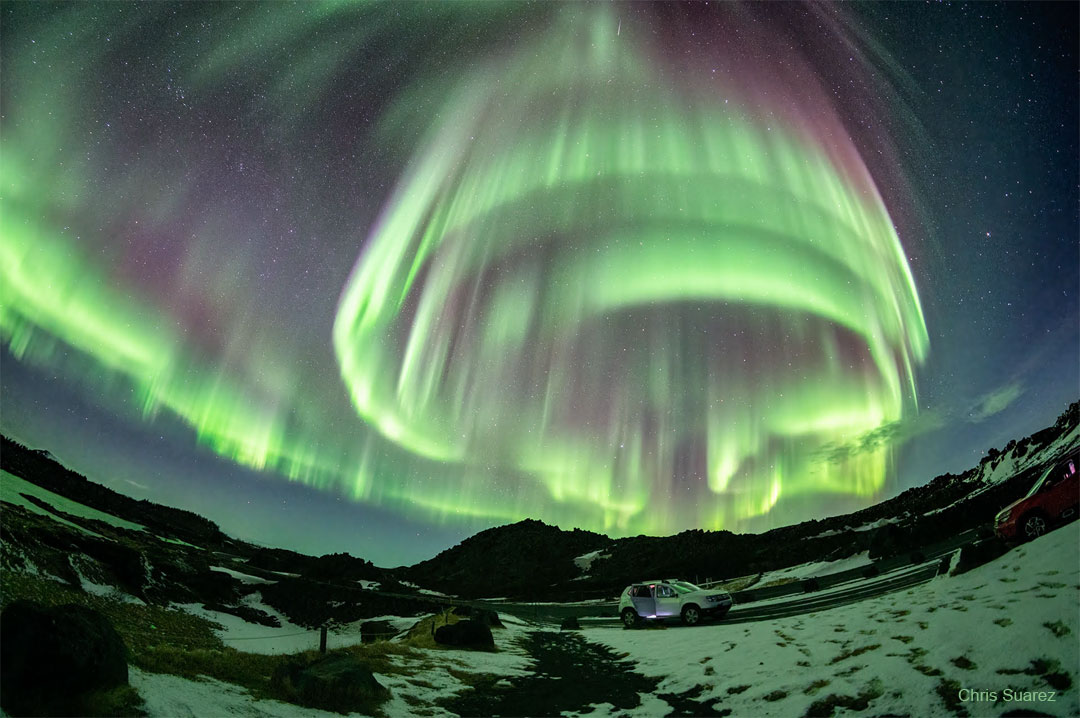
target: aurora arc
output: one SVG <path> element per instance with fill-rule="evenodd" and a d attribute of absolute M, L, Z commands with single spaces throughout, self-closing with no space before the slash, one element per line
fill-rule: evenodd
<path fill-rule="evenodd" d="M 52 139 L 73 132 L 57 114 L 44 123 L 7 120 L 0 174 L 0 333 L 13 357 L 58 369 L 104 402 L 120 403 L 147 424 L 166 411 L 192 428 L 196 442 L 233 461 L 361 501 L 441 522 L 534 518 L 616 534 L 739 527 L 746 518 L 768 515 L 781 501 L 840 495 L 872 497 L 884 489 L 892 449 L 886 445 L 833 464 L 819 460 L 822 447 L 856 438 L 904 417 L 914 404 L 916 366 L 927 354 L 927 334 L 911 273 L 883 202 L 847 136 L 813 130 L 820 119 L 798 109 L 774 116 L 734 84 L 719 94 L 673 78 L 627 22 L 622 28 L 607 10 L 566 9 L 531 42 L 466 72 L 452 87 L 408 89 L 384 121 L 390 126 L 418 100 L 439 109 L 368 238 L 339 302 L 332 341 L 347 401 L 338 382 L 300 386 L 301 350 L 261 327 L 234 332 L 220 349 L 206 349 L 179 328 L 172 296 L 154 297 L 118 283 L 114 265 L 66 228 L 87 211 L 85 167 Z M 209 274 L 221 326 L 246 327 L 237 299 L 245 286 L 197 251 L 226 237 L 227 206 L 206 221 L 183 270 Z M 190 84 L 224 82 L 232 52 L 255 52 L 238 40 L 224 43 L 186 77 Z M 185 193 L 164 193 L 145 220 L 177 225 Z M 23 108 L 47 107 L 48 97 L 12 82 Z M 76 54 L 55 81 L 84 88 Z M 337 20 L 343 6 L 302 17 L 306 29 Z M 298 68 L 286 68 L 271 87 L 293 87 Z M 113 188 L 118 195 L 145 195 L 132 173 L 131 187 Z M 306 68 L 335 61 L 309 50 Z M 360 418 L 337 415 L 334 402 L 351 405 Z M 265 20 L 240 39 L 266 32 Z M 316 95 L 330 83 L 304 83 Z"/>
<path fill-rule="evenodd" d="M 601 11 L 587 24 L 580 16 L 495 69 L 481 70 L 457 87 L 380 219 L 341 299 L 333 337 L 342 373 L 359 414 L 407 451 L 464 468 L 465 475 L 515 474 L 556 518 L 561 504 L 593 507 L 585 526 L 604 530 L 664 532 L 686 525 L 719 528 L 769 512 L 781 497 L 847 493 L 871 497 L 884 488 L 891 449 L 884 445 L 835 467 L 813 459 L 823 445 L 848 440 L 900 419 L 915 396 L 914 366 L 926 356 L 928 338 L 912 275 L 883 202 L 868 177 L 795 128 L 767 127 L 752 107 L 677 89 L 626 41 L 616 42 L 615 20 Z M 781 345 L 780 356 L 737 356 L 705 335 L 771 332 Z M 703 451 L 706 471 L 677 477 Z M 695 480 L 684 497 L 671 492 L 678 478 Z M 548 67 L 576 68 L 556 78 L 543 71 Z"/>

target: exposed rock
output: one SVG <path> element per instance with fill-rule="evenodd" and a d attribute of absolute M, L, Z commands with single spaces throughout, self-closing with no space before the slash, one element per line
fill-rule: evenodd
<path fill-rule="evenodd" d="M 381 640 L 388 640 L 398 633 L 388 621 L 379 620 L 361 622 L 361 637 L 362 643 L 371 643 Z"/>
<path fill-rule="evenodd" d="M 308 558 L 300 573 L 306 578 L 314 580 L 339 582 L 354 581 L 359 579 L 378 580 L 383 577 L 383 570 L 375 567 L 371 562 L 345 553 L 337 553 L 324 555 L 314 559 Z"/>
<path fill-rule="evenodd" d="M 494 640 L 490 628 L 479 621 L 469 619 L 465 619 L 452 624 L 441 626 L 436 629 L 434 638 L 436 643 L 462 648 L 494 650 Z"/>
<path fill-rule="evenodd" d="M 496 627 L 501 628 L 505 627 L 496 612 L 488 609 L 479 608 L 468 606 L 458 606 L 452 609 L 452 613 L 458 616 L 472 619 L 480 622 L 489 627 Z"/>
<path fill-rule="evenodd" d="M 127 650 L 121 638 L 106 617 L 93 609 L 73 604 L 48 608 L 33 602 L 21 600 L 11 603 L 0 615 L 0 663 L 3 667 L 0 677 L 0 706 L 8 715 L 84 715 L 82 698 L 91 692 L 128 684 Z"/>
<path fill-rule="evenodd" d="M 995 559 L 1003 555 L 1008 549 L 1006 542 L 997 538 L 992 538 L 967 545 L 962 548 L 957 563 L 951 575 L 959 575 Z"/>
<path fill-rule="evenodd" d="M 279 666 L 272 676 L 271 685 L 277 691 L 300 705 L 345 713 L 356 712 L 372 712 L 373 708 L 390 696 L 389 690 L 378 682 L 370 671 L 353 656 L 346 654 L 335 654 L 323 657 L 306 664 L 299 660 L 293 659 Z"/>

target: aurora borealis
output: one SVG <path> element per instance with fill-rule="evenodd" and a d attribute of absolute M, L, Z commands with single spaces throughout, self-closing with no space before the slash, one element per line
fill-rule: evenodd
<path fill-rule="evenodd" d="M 1075 71 L 1075 32 L 1044 33 L 1076 8 L 987 9 L 982 39 L 959 33 L 965 8 L 530 4 L 9 4 L 4 5 L 0 177 L 0 326 L 4 343 L 2 430 L 124 492 L 196 510 L 242 536 L 312 552 L 347 550 L 385 564 L 421 559 L 478 528 L 528 518 L 616 535 L 673 533 L 689 528 L 757 530 L 864 506 L 943 471 L 966 468 L 989 446 L 1037 428 L 1078 393 L 1075 96 L 1048 102 Z M 938 94 L 930 69 L 968 91 L 966 104 Z M 954 72 L 998 53 L 1001 77 Z M 934 41 L 950 61 L 937 66 L 925 50 Z M 985 116 L 988 98 L 1000 105 L 1004 119 Z M 1021 18 L 1031 33 L 1005 32 Z M 995 178 L 965 163 L 998 167 Z M 1008 34 L 1011 52 L 990 47 Z M 924 26 L 918 44 L 905 31 Z"/>

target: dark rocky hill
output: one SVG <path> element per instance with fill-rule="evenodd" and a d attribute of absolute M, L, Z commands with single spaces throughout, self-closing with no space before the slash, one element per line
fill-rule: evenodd
<path fill-rule="evenodd" d="M 543 586 L 567 582 L 580 575 L 581 571 L 573 562 L 574 557 L 611 545 L 612 540 L 607 536 L 578 529 L 567 532 L 539 521 L 528 519 L 517 523 L 482 531 L 431 559 L 401 570 L 401 576 L 412 582 L 458 596 L 506 596 L 508 591 L 515 594 L 528 587 Z"/>

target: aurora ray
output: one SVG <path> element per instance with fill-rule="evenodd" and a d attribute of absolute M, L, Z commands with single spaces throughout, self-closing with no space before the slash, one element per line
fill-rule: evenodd
<path fill-rule="evenodd" d="M 898 421 L 914 406 L 915 367 L 926 355 L 929 341 L 911 273 L 886 209 L 849 138 L 812 130 L 816 119 L 787 108 L 783 122 L 734 86 L 708 92 L 680 85 L 609 12 L 567 10 L 545 35 L 497 64 L 478 69 L 453 89 L 374 229 L 339 304 L 333 343 L 355 407 L 384 437 L 416 455 L 461 469 L 464 483 L 497 476 L 541 518 L 586 513 L 583 525 L 611 532 L 667 532 L 686 525 L 726 528 L 771 511 L 779 500 L 841 494 L 872 497 L 885 487 L 891 449 L 884 445 L 835 465 L 819 460 L 822 449 Z M 400 501 L 423 500 L 405 490 Z"/>

